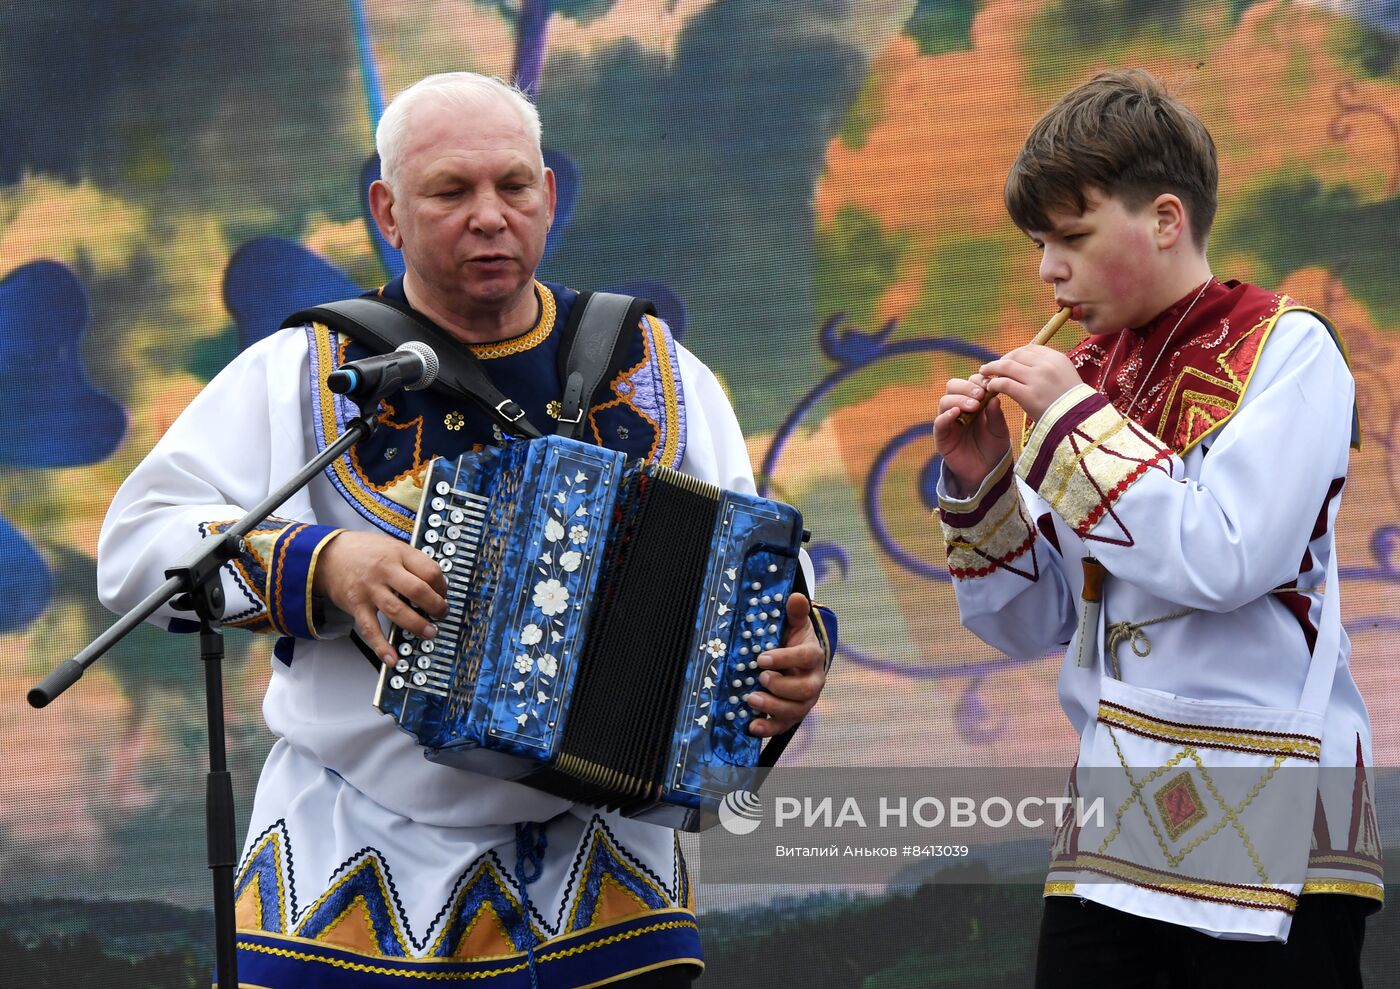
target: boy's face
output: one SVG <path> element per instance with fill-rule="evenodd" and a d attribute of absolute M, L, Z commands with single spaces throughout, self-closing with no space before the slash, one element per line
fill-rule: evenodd
<path fill-rule="evenodd" d="M 1139 210 L 1130 210 L 1120 199 L 1089 188 L 1083 215 L 1049 210 L 1050 230 L 1027 232 L 1042 253 L 1039 273 L 1042 280 L 1054 287 L 1057 305 L 1073 307 L 1072 316 L 1091 335 L 1114 333 L 1124 328 L 1142 326 L 1165 307 L 1154 302 L 1153 284 L 1160 257 L 1156 214 L 1150 204 Z"/>

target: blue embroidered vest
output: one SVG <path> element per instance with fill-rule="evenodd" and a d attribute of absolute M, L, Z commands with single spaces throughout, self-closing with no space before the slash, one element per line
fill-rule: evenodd
<path fill-rule="evenodd" d="M 426 465 L 436 456 L 452 457 L 503 440 L 496 425 L 474 403 L 432 389 L 399 393 L 383 403 L 376 432 L 327 468 L 327 475 L 350 504 L 381 530 L 404 537 L 411 531 Z M 684 398 L 675 343 L 665 322 L 646 315 L 628 342 L 623 370 L 596 396 L 588 414 L 585 438 L 602 446 L 669 467 L 679 467 L 686 443 Z M 470 347 L 498 389 L 522 407 L 530 420 L 546 435 L 554 430 L 562 390 L 557 368 L 560 334 L 578 294 L 572 289 L 536 281 L 534 286 L 540 314 L 535 326 L 515 338 Z M 318 450 L 334 440 L 358 410 L 353 403 L 326 390 L 325 377 L 340 364 L 370 355 L 366 347 L 317 323 L 306 327 L 310 352 L 312 414 Z M 373 293 L 406 304 L 400 279 Z"/>

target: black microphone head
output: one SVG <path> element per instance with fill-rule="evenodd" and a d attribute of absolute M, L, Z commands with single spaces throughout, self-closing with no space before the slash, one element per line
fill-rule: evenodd
<path fill-rule="evenodd" d="M 398 347 L 396 352 L 411 353 L 419 357 L 423 365 L 422 375 L 414 382 L 405 384 L 405 390 L 421 390 L 430 386 L 437 379 L 439 372 L 439 362 L 435 353 L 429 345 L 420 341 L 406 341 Z"/>

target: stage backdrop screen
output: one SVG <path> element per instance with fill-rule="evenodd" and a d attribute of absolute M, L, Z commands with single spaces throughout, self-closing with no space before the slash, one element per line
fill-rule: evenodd
<path fill-rule="evenodd" d="M 650 296 L 678 338 L 717 373 L 742 421 L 760 490 L 802 509 L 821 583 L 815 596 L 840 614 L 840 649 L 827 690 L 785 764 L 859 775 L 866 767 L 976 770 L 992 781 L 1009 768 L 1070 766 L 1076 741 L 1055 699 L 1059 655 L 1014 662 L 961 629 L 937 521 L 931 416 L 945 380 L 1028 340 L 1054 308 L 1032 244 L 1005 216 L 1001 184 L 1027 130 L 1061 93 L 1105 67 L 1148 68 L 1203 116 L 1218 143 L 1222 205 L 1209 244 L 1214 272 L 1284 291 L 1331 316 L 1350 350 L 1363 429 L 1339 517 L 1343 612 L 1354 646 L 1351 665 L 1372 710 L 1377 766 L 1400 767 L 1400 682 L 1393 670 L 1400 602 L 1400 7 L 1386 2 L 1043 0 L 315 0 L 157 0 L 133 5 L 51 0 L 0 5 L 0 548 L 0 867 L 0 982 L 7 985 L 206 986 L 212 961 L 202 806 L 207 747 L 198 638 L 141 628 L 48 710 L 31 710 L 25 691 L 114 620 L 95 600 L 94 565 L 99 527 L 116 487 L 211 376 L 298 307 L 375 288 L 403 268 L 364 210 L 375 124 L 387 99 L 427 72 L 468 69 L 519 79 L 536 94 L 560 203 L 541 277 L 579 287 Z M 1019 886 L 939 878 L 827 886 L 705 881 L 705 839 L 691 847 L 710 968 L 703 985 L 902 986 L 1027 984 L 1039 907 L 1039 864 Z M 227 637 L 228 746 L 242 822 L 270 739 L 259 713 L 274 640 L 234 630 Z M 1373 918 L 1366 961 L 1375 985 L 1400 980 L 1400 926 L 1388 911 Z M 1400 790 L 1378 784 L 1383 840 L 1396 843 Z"/>

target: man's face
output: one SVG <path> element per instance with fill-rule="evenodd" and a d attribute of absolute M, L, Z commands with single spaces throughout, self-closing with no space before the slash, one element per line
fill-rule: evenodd
<path fill-rule="evenodd" d="M 414 108 L 394 188 L 371 189 L 371 202 L 386 238 L 404 253 L 407 285 L 425 304 L 465 319 L 534 309 L 530 286 L 543 252 L 555 205 L 554 175 L 543 164 L 521 118 L 509 107 L 491 101 L 468 109 L 427 102 Z"/>
<path fill-rule="evenodd" d="M 1050 230 L 1028 232 L 1042 254 L 1039 272 L 1043 281 L 1054 286 L 1057 305 L 1073 307 L 1072 315 L 1091 336 L 1144 325 L 1164 307 L 1153 302 L 1159 248 L 1156 236 L 1157 217 L 1151 205 L 1132 211 L 1118 198 L 1088 189 L 1084 214 L 1051 211 L 1046 215 L 1052 225 Z"/>

